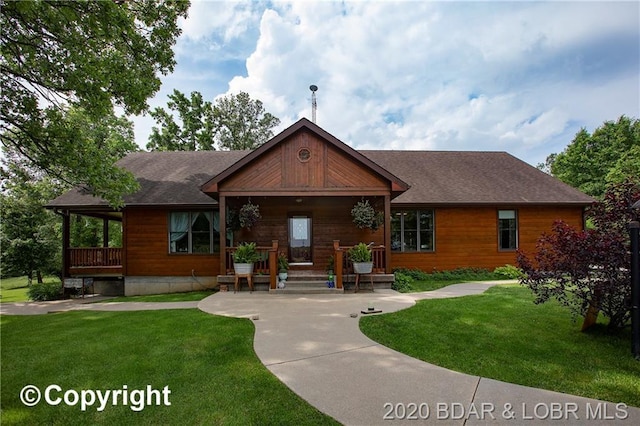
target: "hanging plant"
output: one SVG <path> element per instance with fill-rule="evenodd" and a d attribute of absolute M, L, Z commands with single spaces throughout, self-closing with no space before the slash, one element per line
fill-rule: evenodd
<path fill-rule="evenodd" d="M 259 209 L 259 205 L 252 204 L 250 198 L 249 201 L 241 207 L 238 215 L 240 226 L 249 229 L 255 225 L 261 218 Z"/>
<path fill-rule="evenodd" d="M 226 219 L 226 223 L 227 229 L 229 229 L 234 232 L 239 230 L 243 227 L 240 225 L 240 221 L 238 211 L 234 209 L 228 208 L 227 210 Z"/>
<path fill-rule="evenodd" d="M 374 207 L 369 204 L 369 201 L 362 198 L 362 200 L 356 203 L 352 209 L 351 212 L 354 224 L 361 229 L 370 229 L 375 232 L 384 222 L 384 213 L 375 211 Z"/>

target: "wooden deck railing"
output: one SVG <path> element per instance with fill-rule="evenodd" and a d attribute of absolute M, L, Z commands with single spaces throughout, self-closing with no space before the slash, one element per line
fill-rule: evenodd
<path fill-rule="evenodd" d="M 70 267 L 118 267 L 122 266 L 122 248 L 101 247 L 99 248 L 68 248 L 70 261 Z"/>
<path fill-rule="evenodd" d="M 256 247 L 261 259 L 254 264 L 254 274 L 262 274 L 270 276 L 270 288 L 275 290 L 277 282 L 277 263 L 278 241 L 273 239 L 272 246 L 258 246 Z M 234 274 L 233 261 L 233 254 L 237 247 L 227 247 L 225 251 L 225 256 L 226 274 Z"/>
<path fill-rule="evenodd" d="M 336 288 L 343 288 L 343 275 L 353 274 L 353 262 L 349 259 L 348 250 L 353 246 L 340 246 L 339 240 L 334 240 L 334 264 L 336 280 Z M 373 266 L 372 273 L 386 273 L 386 251 L 384 245 L 379 245 L 377 246 L 371 246 Z"/>

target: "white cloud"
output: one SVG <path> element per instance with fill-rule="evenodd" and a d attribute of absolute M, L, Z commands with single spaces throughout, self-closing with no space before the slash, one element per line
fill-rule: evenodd
<path fill-rule="evenodd" d="M 175 81 L 187 88 L 187 79 L 206 90 L 209 76 L 216 81 L 216 95 L 245 91 L 265 104 L 266 109 L 282 119 L 281 129 L 303 116 L 311 117 L 309 84 L 319 85 L 317 123 L 336 137 L 358 148 L 383 149 L 506 150 L 534 164 L 550 153 L 562 150 L 582 125 L 592 129 L 623 114 L 640 117 L 638 86 L 640 9 L 639 3 L 608 3 L 402 2 L 357 2 L 295 1 L 270 3 L 234 2 L 194 3 L 177 49 L 178 58 L 200 58 L 209 68 L 176 69 L 179 80 L 165 79 L 165 85 Z M 223 70 L 215 58 L 229 58 L 236 61 Z M 229 87 L 219 89 L 225 80 Z"/>

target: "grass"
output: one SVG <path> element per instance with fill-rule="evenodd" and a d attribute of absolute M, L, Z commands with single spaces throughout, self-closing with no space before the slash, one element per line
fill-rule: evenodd
<path fill-rule="evenodd" d="M 0 321 L 2 340 L 1 367 L 1 424 L 62 425 L 101 424 L 223 424 L 227 425 L 308 424 L 336 424 L 333 420 L 312 407 L 286 387 L 259 362 L 253 350 L 254 327 L 250 320 L 212 316 L 194 309 L 132 312 L 74 312 L 36 316 L 1 316 Z M 129 390 L 144 389 L 150 384 L 154 389 L 170 388 L 170 406 L 147 406 L 143 411 L 135 412 L 128 406 L 108 406 L 101 413 L 93 406 L 82 412 L 79 406 L 48 406 L 43 402 L 30 409 L 19 401 L 20 390 L 29 383 L 42 389 L 55 383 L 65 391 L 122 389 L 125 384 Z"/>
<path fill-rule="evenodd" d="M 172 302 L 195 301 L 199 301 L 213 294 L 213 291 L 192 291 L 194 292 L 173 293 L 153 295 L 118 297 L 107 299 L 95 303 L 127 302 Z"/>
<path fill-rule="evenodd" d="M 387 315 L 361 318 L 360 325 L 362 331 L 375 341 L 411 356 L 446 368 L 469 374 L 540 388 L 640 407 L 640 363 L 631 356 L 631 333 L 627 328 L 616 335 L 607 334 L 604 324 L 599 324 L 588 333 L 579 332 L 580 323 L 572 323 L 568 310 L 555 303 L 549 302 L 543 305 L 535 305 L 529 290 L 515 286 L 493 287 L 484 294 L 453 299 L 429 300 L 420 301 L 412 308 Z"/>
<path fill-rule="evenodd" d="M 407 285 L 398 290 L 404 293 L 429 291 L 436 290 L 454 284 L 470 282 L 500 280 L 506 280 L 505 276 L 484 269 L 472 268 L 461 268 L 449 271 L 439 271 L 431 273 L 427 273 L 420 270 L 400 268 L 395 271 L 396 275 L 401 274 L 408 278 Z"/>
<path fill-rule="evenodd" d="M 0 281 L 0 303 L 19 302 L 25 302 L 30 300 L 27 294 L 28 288 L 28 283 L 26 275 L 21 277 L 2 278 Z M 60 283 L 60 280 L 56 277 L 44 277 L 43 280 L 46 283 Z"/>

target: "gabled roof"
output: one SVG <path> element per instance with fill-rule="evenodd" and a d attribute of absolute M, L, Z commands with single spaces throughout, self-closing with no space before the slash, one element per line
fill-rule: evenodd
<path fill-rule="evenodd" d="M 358 151 L 347 145 L 314 123 L 305 118 L 302 118 L 292 125 L 268 141 L 245 156 L 225 170 L 208 181 L 201 188 L 203 192 L 213 193 L 218 191 L 218 183 L 231 176 L 236 173 L 273 148 L 298 132 L 304 129 L 308 130 L 336 148 L 367 167 L 390 182 L 392 193 L 396 195 L 406 191 L 410 186 L 400 179 L 387 169 L 380 166 Z"/>
<path fill-rule="evenodd" d="M 382 150 L 378 151 L 362 151 L 362 153 L 383 167 L 393 172 L 412 187 L 393 201 L 394 204 L 411 204 L 415 203 L 442 204 L 565 204 L 590 205 L 595 199 L 505 152 L 491 152 L 395 151 Z"/>
<path fill-rule="evenodd" d="M 132 153 L 118 162 L 120 166 L 134 173 L 142 188 L 136 193 L 125 197 L 125 206 L 214 206 L 218 203 L 201 189 L 210 189 L 282 141 L 303 128 L 310 130 L 394 184 L 393 192 L 400 195 L 391 201 L 393 205 L 416 204 L 438 205 L 467 204 L 500 204 L 504 205 L 541 204 L 589 205 L 595 200 L 505 152 L 379 151 L 356 151 L 308 120 L 302 119 L 254 151 L 143 152 Z M 62 195 L 49 203 L 48 208 L 108 208 L 107 202 L 76 189 Z"/>

